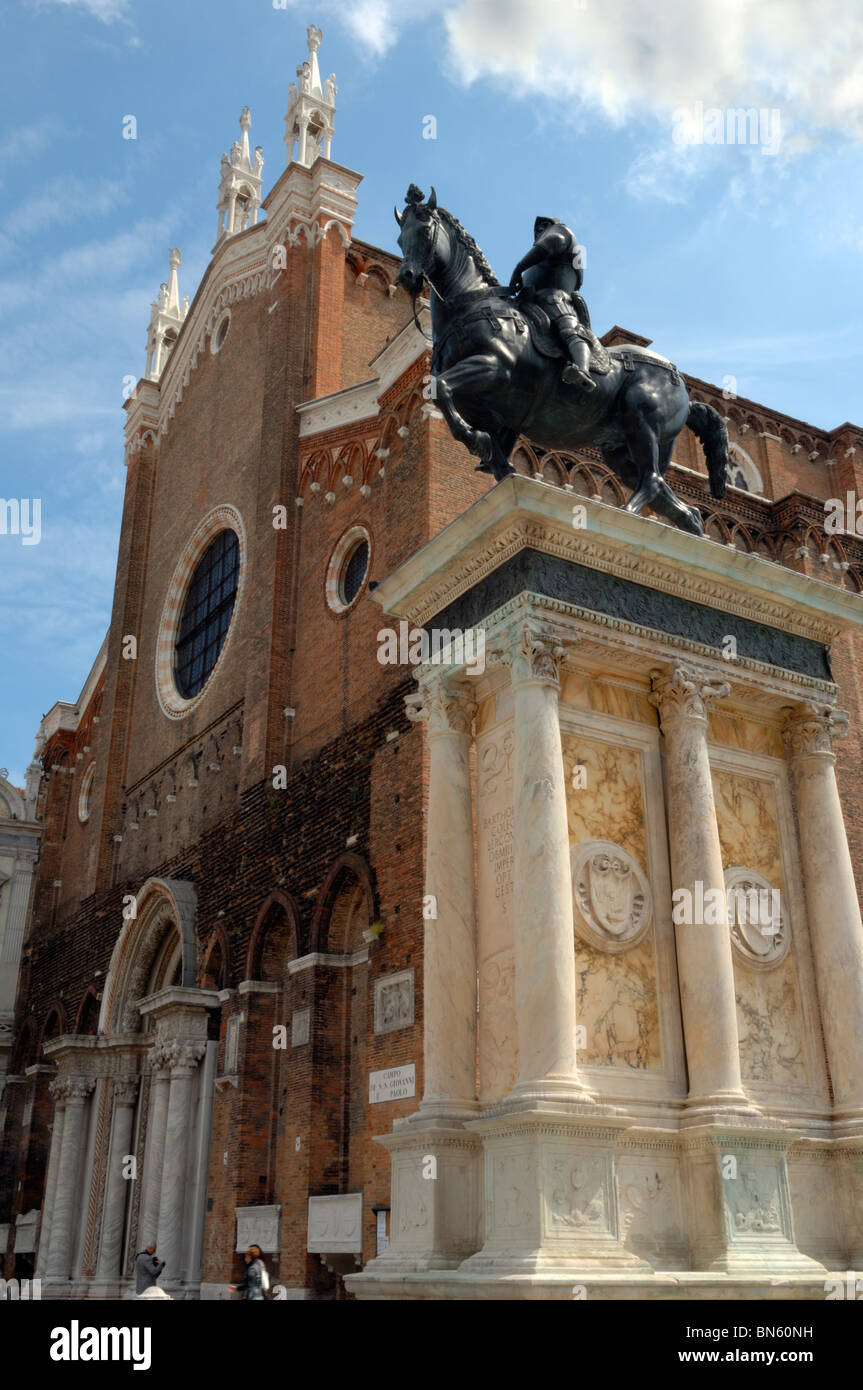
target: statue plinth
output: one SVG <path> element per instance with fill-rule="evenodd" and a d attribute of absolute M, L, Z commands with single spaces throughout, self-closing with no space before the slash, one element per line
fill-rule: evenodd
<path fill-rule="evenodd" d="M 502 482 L 375 590 L 386 614 L 450 639 L 446 655 L 419 668 L 410 716 L 424 724 L 430 759 L 425 892 L 437 913 L 424 924 L 425 1093 L 415 1115 L 378 1140 L 392 1155 L 391 1246 L 345 1284 L 361 1298 L 571 1298 L 575 1287 L 594 1297 L 767 1298 L 780 1277 L 787 1298 L 823 1297 L 827 1268 L 853 1268 L 863 1247 L 859 1175 L 863 1063 L 853 1046 L 863 1022 L 863 936 L 833 771 L 831 740 L 842 729 L 826 653 L 831 640 L 863 622 L 863 598 L 759 559 L 523 477 Z"/>

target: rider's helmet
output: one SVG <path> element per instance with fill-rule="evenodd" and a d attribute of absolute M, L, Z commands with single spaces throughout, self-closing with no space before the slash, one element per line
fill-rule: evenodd
<path fill-rule="evenodd" d="M 535 240 L 545 231 L 551 226 L 556 224 L 560 219 L 544 216 L 539 216 L 535 219 L 534 228 L 534 238 Z"/>

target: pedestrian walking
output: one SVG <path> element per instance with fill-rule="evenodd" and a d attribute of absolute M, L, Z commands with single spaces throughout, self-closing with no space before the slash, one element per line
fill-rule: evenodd
<path fill-rule="evenodd" d="M 252 1244 L 247 1250 L 244 1258 L 247 1266 L 246 1277 L 242 1284 L 229 1285 L 229 1290 L 243 1292 L 247 1301 L 264 1301 L 270 1288 L 270 1278 L 262 1257 L 262 1252 L 259 1246 Z"/>

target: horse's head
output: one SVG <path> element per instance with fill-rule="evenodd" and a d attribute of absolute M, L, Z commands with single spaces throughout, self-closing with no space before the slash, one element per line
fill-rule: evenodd
<path fill-rule="evenodd" d="M 394 214 L 400 230 L 397 240 L 403 254 L 403 261 L 397 276 L 397 283 L 413 295 L 419 294 L 425 282 L 432 277 L 439 266 L 442 248 L 440 235 L 441 223 L 437 208 L 436 194 L 433 186 L 427 202 L 416 185 L 411 184 L 407 194 L 405 210 L 401 213 L 394 207 Z"/>

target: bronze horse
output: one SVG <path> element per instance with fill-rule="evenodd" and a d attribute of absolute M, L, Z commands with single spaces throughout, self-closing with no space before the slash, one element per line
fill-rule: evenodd
<path fill-rule="evenodd" d="M 404 212 L 395 211 L 403 259 L 397 280 L 415 299 L 427 281 L 431 288 L 433 395 L 454 437 L 482 460 L 478 471 L 492 472 L 497 481 L 515 471 L 508 458 L 520 433 L 544 449 L 573 449 L 586 445 L 597 445 L 605 462 L 633 492 L 624 509 L 637 515 L 647 505 L 686 532 L 704 535 L 700 512 L 681 501 L 664 480 L 677 436 L 686 424 L 704 445 L 712 496 L 724 496 L 728 461 L 727 430 L 719 413 L 704 403 L 691 403 L 681 375 L 669 360 L 635 345 L 608 348 L 609 370 L 594 377 L 596 388 L 588 394 L 561 380 L 560 362 L 536 347 L 530 324 L 508 288 L 498 282 L 479 247 L 453 215 L 438 205 L 433 187 L 428 200 L 412 185 Z"/>

